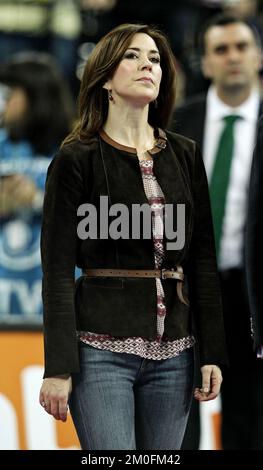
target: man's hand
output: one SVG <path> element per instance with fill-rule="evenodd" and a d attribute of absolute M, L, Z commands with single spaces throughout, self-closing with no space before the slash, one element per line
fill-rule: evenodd
<path fill-rule="evenodd" d="M 42 385 L 39 396 L 39 401 L 40 405 L 44 408 L 47 413 L 52 415 L 55 419 L 60 420 L 64 422 L 67 420 L 68 402 L 69 396 L 71 392 L 72 388 L 72 381 L 71 376 L 57 376 L 55 377 L 45 378 Z"/>
<path fill-rule="evenodd" d="M 201 367 L 202 379 L 202 388 L 196 388 L 194 392 L 194 397 L 199 401 L 207 401 L 215 399 L 219 394 L 222 381 L 222 376 L 221 371 L 219 367 L 215 365 L 206 365 Z"/>

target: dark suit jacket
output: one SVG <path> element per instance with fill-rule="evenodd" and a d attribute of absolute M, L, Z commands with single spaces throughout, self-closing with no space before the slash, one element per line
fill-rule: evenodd
<path fill-rule="evenodd" d="M 181 134 L 187 137 L 196 141 L 201 150 L 203 147 L 204 129 L 206 113 L 206 94 L 201 94 L 191 98 L 176 110 L 172 126 L 172 130 Z"/>
<path fill-rule="evenodd" d="M 96 206 L 99 214 L 100 195 L 109 196 L 110 204 L 123 203 L 129 208 L 134 204 L 148 204 L 143 187 L 138 159 L 136 155 L 117 149 L 97 136 L 87 144 L 76 142 L 63 148 L 50 165 L 47 178 L 43 215 L 41 246 L 43 274 L 43 290 L 46 376 L 79 371 L 76 329 L 108 334 L 116 336 L 141 336 L 151 339 L 156 337 L 156 279 L 116 278 L 82 278 L 78 283 L 75 301 L 74 276 L 75 263 L 81 268 L 154 269 L 153 239 L 94 239 L 80 240 L 77 235 L 77 225 L 80 221 L 76 211 L 81 204 L 90 203 Z M 201 156 L 194 142 L 174 133 L 167 132 L 168 138 L 166 148 L 153 156 L 155 174 L 164 194 L 166 203 L 172 204 L 175 222 L 177 204 L 185 204 L 185 243 L 181 250 L 166 250 L 162 268 L 172 268 L 181 264 L 186 275 L 185 294 L 189 296 L 191 309 L 180 301 L 176 293 L 175 280 L 163 280 L 167 312 L 164 335 L 169 340 L 182 338 L 192 333 L 191 318 L 193 314 L 195 320 L 200 348 L 201 364 L 225 363 L 225 344 L 220 293 L 217 272 L 211 215 L 206 176 Z M 165 249 L 168 242 L 164 239 Z"/>
<path fill-rule="evenodd" d="M 250 184 L 248 210 L 246 235 L 245 240 L 245 255 L 249 300 L 253 323 L 254 337 L 254 346 L 257 347 L 263 344 L 263 276 L 262 272 L 263 262 L 263 116 L 259 122 L 257 140 L 253 158 Z"/>

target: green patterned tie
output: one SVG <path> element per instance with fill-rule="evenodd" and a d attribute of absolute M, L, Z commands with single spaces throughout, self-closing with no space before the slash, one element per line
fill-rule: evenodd
<path fill-rule="evenodd" d="M 210 196 L 214 227 L 216 250 L 217 256 L 219 256 L 220 244 L 223 222 L 225 211 L 225 205 L 227 192 L 229 181 L 231 164 L 232 160 L 234 144 L 234 124 L 241 117 L 236 115 L 229 115 L 224 118 L 225 125 L 221 135 L 219 141 L 212 174 L 210 182 Z"/>

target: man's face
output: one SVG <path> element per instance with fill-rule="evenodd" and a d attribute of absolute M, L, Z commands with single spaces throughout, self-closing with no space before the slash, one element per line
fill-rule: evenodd
<path fill-rule="evenodd" d="M 256 81 L 261 64 L 261 54 L 259 49 L 256 44 L 255 39 L 252 32 L 248 26 L 242 23 L 234 23 L 222 26 L 213 26 L 205 33 L 205 53 L 203 57 L 202 66 L 203 72 L 205 77 L 211 79 L 214 84 L 219 88 L 233 90 L 241 88 L 246 88 L 252 86 Z"/>

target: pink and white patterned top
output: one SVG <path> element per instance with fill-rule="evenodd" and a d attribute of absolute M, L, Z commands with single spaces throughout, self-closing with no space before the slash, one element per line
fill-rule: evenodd
<path fill-rule="evenodd" d="M 170 341 L 163 339 L 165 314 L 166 316 L 165 298 L 162 284 L 160 279 L 156 279 L 157 295 L 157 334 L 155 340 L 151 340 L 141 337 L 116 337 L 104 334 L 97 334 L 93 332 L 86 332 L 82 331 L 78 332 L 78 336 L 81 341 L 96 348 L 116 352 L 133 354 L 138 355 L 144 358 L 159 360 L 170 358 L 176 356 L 185 349 L 193 346 L 195 341 L 193 336 L 189 336 L 176 340 Z M 164 255 L 163 236 L 163 214 L 165 201 L 164 196 L 153 172 L 153 159 L 149 160 L 140 160 L 140 167 L 145 193 L 148 199 L 151 209 L 155 264 L 155 268 L 160 269 Z"/>

